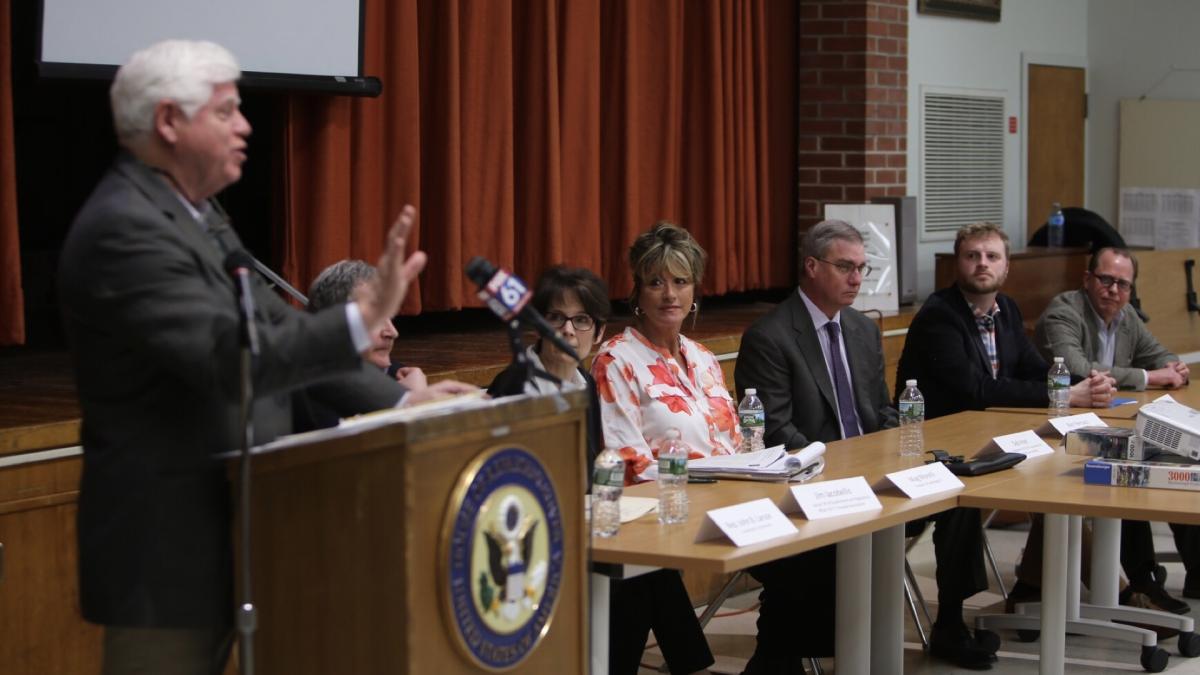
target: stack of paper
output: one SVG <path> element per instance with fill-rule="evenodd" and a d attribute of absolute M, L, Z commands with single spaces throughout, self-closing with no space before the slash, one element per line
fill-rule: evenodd
<path fill-rule="evenodd" d="M 690 460 L 688 464 L 689 473 L 695 476 L 737 478 L 752 480 L 786 481 L 801 473 L 811 469 L 820 462 L 825 450 L 824 443 L 814 443 L 796 453 L 790 455 L 782 444 L 756 452 L 714 456 Z"/>

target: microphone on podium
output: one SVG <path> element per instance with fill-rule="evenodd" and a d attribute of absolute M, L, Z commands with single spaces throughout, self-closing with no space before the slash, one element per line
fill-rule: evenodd
<path fill-rule="evenodd" d="M 237 249 L 229 252 L 224 261 L 224 269 L 233 277 L 238 293 L 238 304 L 242 326 L 241 337 L 243 345 L 249 348 L 250 354 L 255 356 L 259 355 L 259 344 L 255 320 L 255 308 L 251 285 L 250 275 L 253 268 L 253 259 L 247 251 Z"/>
<path fill-rule="evenodd" d="M 533 327 L 541 337 L 553 343 L 558 350 L 570 356 L 577 362 L 581 361 L 577 354 L 529 303 L 532 293 L 527 286 L 520 278 L 501 268 L 498 268 L 486 259 L 476 256 L 469 261 L 465 269 L 466 275 L 479 286 L 478 295 L 499 318 L 506 322 L 519 320 Z"/>

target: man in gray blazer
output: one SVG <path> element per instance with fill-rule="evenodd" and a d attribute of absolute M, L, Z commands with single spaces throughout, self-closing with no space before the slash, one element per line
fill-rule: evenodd
<path fill-rule="evenodd" d="M 123 150 L 77 215 L 61 252 L 60 287 L 65 329 L 72 349 L 82 416 L 83 469 L 78 516 L 81 607 L 85 619 L 105 626 L 103 672 L 107 675 L 136 672 L 204 674 L 223 672 L 229 651 L 233 615 L 230 492 L 225 466 L 213 456 L 239 446 L 239 322 L 234 285 L 222 262 L 243 246 L 209 199 L 240 177 L 250 126 L 239 110 L 237 64 L 227 50 L 208 42 L 166 41 L 137 53 L 118 71 L 110 92 L 117 135 Z M 289 391 L 319 381 L 341 411 L 355 412 L 419 401 L 463 385 L 409 391 L 376 369 L 366 367 L 359 353 L 370 347 L 370 335 L 397 312 L 409 284 L 425 265 L 423 252 L 406 256 L 404 243 L 416 213 L 407 206 L 390 232 L 377 280 L 354 301 L 313 315 L 292 309 L 256 278 L 251 282 L 260 352 L 253 365 L 255 442 L 265 442 L 290 429 Z"/>
<path fill-rule="evenodd" d="M 1131 292 L 1137 273 L 1137 261 L 1128 249 L 1108 247 L 1099 250 L 1091 258 L 1080 289 L 1059 294 L 1051 302 L 1036 324 L 1035 339 L 1038 348 L 1047 360 L 1060 355 L 1073 375 L 1084 377 L 1092 370 L 1108 371 L 1120 388 L 1142 390 L 1148 386 L 1175 388 L 1188 384 L 1189 368 L 1155 339 L 1129 303 Z"/>
<path fill-rule="evenodd" d="M 798 448 L 815 441 L 830 442 L 897 425 L 897 411 L 892 407 L 885 379 L 880 332 L 874 322 L 850 307 L 868 269 L 861 233 L 844 221 L 826 220 L 808 230 L 802 245 L 802 278 L 797 292 L 751 325 L 742 338 L 734 376 L 740 397 L 746 388 L 756 388 L 766 412 L 765 444 Z M 756 650 L 745 673 L 803 673 L 800 657 L 832 654 L 835 548 L 831 546 L 751 569 L 752 575 L 763 583 Z"/>
<path fill-rule="evenodd" d="M 1189 368 L 1157 341 L 1129 303 L 1138 268 L 1136 257 L 1128 249 L 1107 247 L 1097 251 L 1091 258 L 1080 289 L 1059 294 L 1051 302 L 1036 324 L 1035 339 L 1038 348 L 1047 359 L 1061 355 L 1072 374 L 1084 376 L 1093 369 L 1108 372 L 1122 388 L 1143 390 L 1148 386 L 1178 389 L 1189 382 Z M 1122 524 L 1122 564 L 1134 589 L 1146 593 L 1159 605 L 1173 611 L 1184 611 L 1187 605 L 1170 597 L 1162 588 L 1161 579 L 1154 578 L 1159 569 L 1155 557 L 1151 531 L 1147 522 L 1125 520 Z M 1200 598 L 1200 526 L 1171 524 L 1177 547 L 1187 570 L 1183 593 L 1185 597 Z"/>

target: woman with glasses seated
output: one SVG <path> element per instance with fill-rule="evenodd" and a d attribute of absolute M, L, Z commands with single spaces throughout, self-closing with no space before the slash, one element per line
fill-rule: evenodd
<path fill-rule="evenodd" d="M 586 359 L 592 348 L 601 341 L 611 310 L 607 285 L 588 269 L 556 266 L 546 270 L 537 280 L 531 304 L 575 351 L 581 359 Z M 525 356 L 535 369 L 545 372 L 557 379 L 559 383 L 540 377 L 528 378 L 527 368 L 515 362 L 499 374 L 488 387 L 488 393 L 494 397 L 519 394 L 549 394 L 561 389 L 588 389 L 590 397 L 588 416 L 588 467 L 592 464 L 599 451 L 600 424 L 598 403 L 592 378 L 574 359 L 542 339 L 526 348 Z"/>

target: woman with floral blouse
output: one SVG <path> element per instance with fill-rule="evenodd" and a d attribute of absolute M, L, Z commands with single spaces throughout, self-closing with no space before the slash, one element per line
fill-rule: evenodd
<path fill-rule="evenodd" d="M 600 396 L 605 446 L 619 450 L 634 476 L 641 477 L 656 459 L 658 445 L 671 427 L 679 430 L 692 458 L 738 452 L 741 441 L 735 404 L 726 387 L 719 362 L 709 350 L 680 333 L 685 319 L 697 313 L 696 291 L 702 279 L 707 254 L 685 229 L 663 221 L 636 239 L 628 254 L 635 282 L 630 301 L 635 317 L 634 325 L 605 342 L 594 359 L 592 370 Z"/>
<path fill-rule="evenodd" d="M 697 312 L 696 295 L 706 264 L 706 253 L 684 228 L 662 221 L 636 239 L 628 255 L 635 282 L 631 302 L 635 316 L 635 325 L 605 342 L 591 364 L 600 400 L 601 422 L 605 447 L 616 449 L 626 461 L 628 482 L 645 479 L 645 473 L 656 459 L 658 447 L 670 428 L 678 429 L 692 457 L 736 453 L 741 441 L 735 405 L 726 388 L 720 366 L 710 351 L 680 333 L 685 319 Z M 714 662 L 678 571 L 661 570 L 614 584 L 610 636 L 610 673 L 634 672 L 649 631 L 653 629 L 671 673 L 689 673 L 707 668 Z"/>

